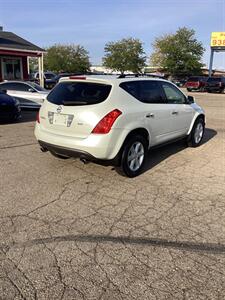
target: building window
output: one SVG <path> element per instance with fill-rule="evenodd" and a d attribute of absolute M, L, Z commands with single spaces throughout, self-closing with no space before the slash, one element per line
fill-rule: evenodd
<path fill-rule="evenodd" d="M 22 78 L 22 63 L 21 58 L 2 58 L 2 74 L 3 80 L 21 80 Z"/>

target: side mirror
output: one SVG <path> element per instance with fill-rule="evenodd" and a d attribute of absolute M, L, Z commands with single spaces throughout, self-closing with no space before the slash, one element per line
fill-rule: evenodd
<path fill-rule="evenodd" d="M 28 91 L 29 92 L 33 93 L 37 91 L 33 90 L 35 89 L 29 88 Z"/>
<path fill-rule="evenodd" d="M 190 104 L 194 103 L 195 101 L 194 97 L 189 95 L 187 97 L 187 103 Z"/>

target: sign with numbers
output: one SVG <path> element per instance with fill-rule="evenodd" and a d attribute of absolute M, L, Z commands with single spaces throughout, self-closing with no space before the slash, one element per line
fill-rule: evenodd
<path fill-rule="evenodd" d="M 212 32 L 211 37 L 211 46 L 212 48 L 223 49 L 225 50 L 225 32 Z"/>

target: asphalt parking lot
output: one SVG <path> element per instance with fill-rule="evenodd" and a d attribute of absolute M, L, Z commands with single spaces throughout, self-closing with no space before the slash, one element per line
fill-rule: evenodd
<path fill-rule="evenodd" d="M 194 93 L 197 102 L 205 109 L 207 118 L 207 127 L 203 145 L 195 149 L 186 147 L 182 141 L 150 152 L 145 172 L 140 176 L 133 179 L 122 177 L 112 168 L 93 164 L 84 165 L 78 160 L 60 160 L 40 151 L 33 134 L 35 113 L 28 111 L 23 111 L 23 118 L 19 124 L 0 125 L 0 284 L 0 299 L 140 299 L 225 299 L 225 112 L 225 94 Z"/>

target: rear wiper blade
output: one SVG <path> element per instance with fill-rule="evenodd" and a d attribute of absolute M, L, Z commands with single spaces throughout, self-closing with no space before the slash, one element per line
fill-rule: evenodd
<path fill-rule="evenodd" d="M 63 105 L 69 106 L 76 105 L 84 105 L 89 104 L 87 102 L 83 101 L 68 101 L 64 100 L 66 101 L 62 101 Z"/>

